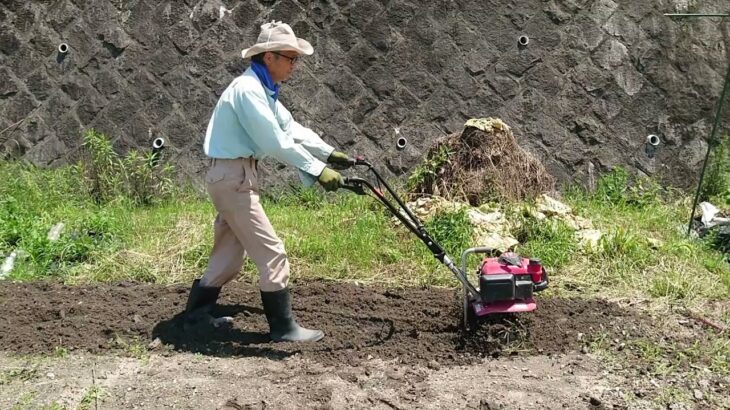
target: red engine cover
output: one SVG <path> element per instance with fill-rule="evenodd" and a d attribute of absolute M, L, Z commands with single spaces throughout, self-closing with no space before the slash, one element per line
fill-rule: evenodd
<path fill-rule="evenodd" d="M 542 266 L 538 260 L 525 258 L 510 252 L 502 254 L 500 258 L 494 257 L 484 259 L 479 275 L 506 274 L 530 274 L 533 282 L 538 284 L 542 279 L 542 274 L 543 270 Z M 510 264 L 503 259 L 512 259 L 519 260 L 519 265 Z"/>

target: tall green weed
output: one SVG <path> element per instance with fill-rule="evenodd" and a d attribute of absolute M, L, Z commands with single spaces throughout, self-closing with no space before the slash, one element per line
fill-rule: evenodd
<path fill-rule="evenodd" d="M 730 205 L 730 136 L 727 135 L 718 139 L 713 145 L 702 186 L 700 190 L 700 200 L 705 201 L 709 201 L 720 202 L 725 205 Z"/>
<path fill-rule="evenodd" d="M 93 130 L 88 130 L 84 135 L 84 144 L 86 160 L 76 165 L 78 171 L 81 175 L 88 194 L 98 203 L 102 204 L 117 199 L 131 200 L 133 204 L 145 206 L 168 199 L 173 195 L 174 183 L 171 177 L 173 169 L 172 165 L 161 163 L 153 152 L 143 153 L 136 150 L 131 150 L 123 157 L 116 153 L 108 137 Z"/>

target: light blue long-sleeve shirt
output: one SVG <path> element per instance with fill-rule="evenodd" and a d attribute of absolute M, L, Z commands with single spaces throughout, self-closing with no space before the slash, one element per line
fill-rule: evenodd
<path fill-rule="evenodd" d="M 325 161 L 335 149 L 322 140 L 319 135 L 295 121 L 288 110 L 279 101 L 272 98 L 273 93 L 265 88 L 250 67 L 242 75 L 234 79 L 222 94 L 215 107 L 207 128 L 204 146 L 205 154 L 210 157 L 230 159 L 244 157 L 253 157 L 260 160 L 270 156 L 299 169 L 300 178 L 305 185 L 312 185 L 325 167 Z"/>

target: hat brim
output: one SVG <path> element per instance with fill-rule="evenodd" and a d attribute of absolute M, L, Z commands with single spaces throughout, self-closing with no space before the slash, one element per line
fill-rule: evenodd
<path fill-rule="evenodd" d="M 241 54 L 243 59 L 268 51 L 294 51 L 302 55 L 313 55 L 314 50 L 311 44 L 307 41 L 297 37 L 297 45 L 289 42 L 280 42 L 258 43 L 246 49 L 242 50 Z"/>

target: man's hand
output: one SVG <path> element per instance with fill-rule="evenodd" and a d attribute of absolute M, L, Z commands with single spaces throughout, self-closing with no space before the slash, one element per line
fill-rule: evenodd
<path fill-rule="evenodd" d="M 342 170 L 347 169 L 353 166 L 355 161 L 346 154 L 342 152 L 337 151 L 333 151 L 327 160 L 327 163 L 331 165 L 333 169 Z"/>
<path fill-rule="evenodd" d="M 337 172 L 329 168 L 325 167 L 319 177 L 318 182 L 323 186 L 326 191 L 334 191 L 343 186 L 344 182 L 342 176 Z"/>

